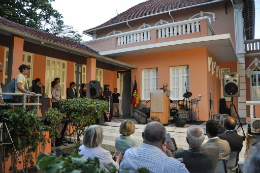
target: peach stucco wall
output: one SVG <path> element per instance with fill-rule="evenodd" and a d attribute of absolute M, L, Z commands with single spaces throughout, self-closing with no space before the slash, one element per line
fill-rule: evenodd
<path fill-rule="evenodd" d="M 20 75 L 20 72 L 18 68 L 19 68 L 22 63 L 23 52 L 24 40 L 24 39 L 18 37 L 14 37 L 14 41 L 13 54 L 13 58 L 12 73 L 12 77 L 10 78 L 15 78 L 19 73 Z"/>
<path fill-rule="evenodd" d="M 189 66 L 189 83 L 190 91 L 193 94 L 192 99 L 197 98 L 199 94 L 202 95 L 202 99 L 199 104 L 200 104 L 199 108 L 200 114 L 200 120 L 208 120 L 208 116 L 209 112 L 208 106 L 204 106 L 210 104 L 208 103 L 209 97 L 208 77 L 207 66 L 207 48 L 198 48 L 196 49 L 184 50 L 151 54 L 136 56 L 129 57 L 119 58 L 117 60 L 128 63 L 138 66 L 138 69 L 131 70 L 132 84 L 134 83 L 134 77 L 136 76 L 137 85 L 139 90 L 139 96 L 142 101 L 142 72 L 143 69 L 156 68 L 158 69 L 158 88 L 162 87 L 163 83 L 167 83 L 170 84 L 170 67 L 181 66 Z M 139 109 L 143 106 L 150 106 L 145 102 L 147 101 L 143 101 L 139 105 Z"/>
<path fill-rule="evenodd" d="M 116 89 L 117 87 L 117 72 L 115 71 L 105 70 L 104 68 L 103 73 L 103 84 L 106 85 L 104 84 L 109 84 L 110 88 L 110 91 L 113 92 L 115 87 Z"/>

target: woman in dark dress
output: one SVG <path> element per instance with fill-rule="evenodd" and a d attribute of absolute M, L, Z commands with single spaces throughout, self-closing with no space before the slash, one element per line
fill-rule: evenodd
<path fill-rule="evenodd" d="M 84 82 L 81 86 L 79 93 L 80 91 L 80 98 L 86 98 L 86 85 Z"/>

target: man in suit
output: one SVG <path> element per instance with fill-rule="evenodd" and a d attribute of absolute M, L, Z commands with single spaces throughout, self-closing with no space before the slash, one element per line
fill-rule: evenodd
<path fill-rule="evenodd" d="M 217 149 L 215 148 L 209 147 L 205 148 L 201 146 L 205 138 L 204 137 L 204 131 L 198 126 L 192 126 L 188 128 L 186 140 L 189 145 L 189 149 L 187 150 L 178 150 L 173 153 L 174 154 L 174 158 L 183 158 L 183 162 L 190 173 L 213 173 L 217 165 L 218 161 L 219 153 Z"/>
<path fill-rule="evenodd" d="M 231 150 L 231 151 L 235 151 L 240 152 L 243 146 L 243 140 L 242 136 L 238 135 L 234 130 L 236 126 L 236 121 L 235 119 L 231 117 L 226 117 L 228 118 L 224 119 L 224 126 L 225 132 L 223 134 L 219 134 L 218 137 L 225 140 L 229 143 Z"/>
<path fill-rule="evenodd" d="M 68 87 L 67 90 L 67 99 L 71 99 L 76 98 L 77 90 L 76 92 L 75 86 L 75 82 L 71 82 L 70 85 L 69 89 Z"/>
<path fill-rule="evenodd" d="M 222 114 L 224 115 L 221 115 L 219 123 L 220 123 L 220 126 L 218 134 L 221 134 L 225 132 L 224 127 L 224 119 L 228 117 L 230 115 L 226 114 Z"/>
<path fill-rule="evenodd" d="M 204 144 L 201 146 L 206 148 L 209 147 L 213 147 L 218 149 L 219 153 L 219 159 L 224 159 L 228 161 L 229 157 L 229 154 L 231 150 L 228 142 L 225 140 L 220 139 L 217 135 L 218 135 L 219 127 L 220 126 L 218 122 L 219 121 L 213 120 L 208 120 L 206 124 L 206 132 L 208 136 L 208 141 Z"/>

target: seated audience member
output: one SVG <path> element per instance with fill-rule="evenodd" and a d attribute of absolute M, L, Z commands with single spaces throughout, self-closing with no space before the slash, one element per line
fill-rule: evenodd
<path fill-rule="evenodd" d="M 260 171 L 260 146 L 259 144 L 253 147 L 251 152 L 250 153 L 252 154 L 250 154 L 245 162 L 244 166 L 243 167 L 244 173 L 259 173 Z"/>
<path fill-rule="evenodd" d="M 183 162 L 190 173 L 213 173 L 217 165 L 218 161 L 219 153 L 217 149 L 215 148 L 209 147 L 205 148 L 201 146 L 204 140 L 204 131 L 200 127 L 192 126 L 188 128 L 186 140 L 189 145 L 189 149 L 187 150 L 178 150 L 173 153 L 175 158 L 183 158 Z"/>
<path fill-rule="evenodd" d="M 230 115 L 224 114 L 222 115 L 221 115 L 219 123 L 220 123 L 220 126 L 218 134 L 221 134 L 225 132 L 224 127 L 224 119 L 228 117 Z"/>
<path fill-rule="evenodd" d="M 229 143 L 231 150 L 232 151 L 236 151 L 240 152 L 243 146 L 243 140 L 242 136 L 238 135 L 234 130 L 236 126 L 236 121 L 235 119 L 231 117 L 226 117 L 228 118 L 224 119 L 224 125 L 225 133 L 221 134 L 218 135 L 219 138 L 225 140 Z"/>
<path fill-rule="evenodd" d="M 98 158 L 100 162 L 100 166 L 102 166 L 106 168 L 106 166 L 110 163 L 114 164 L 117 169 L 119 169 L 119 165 L 121 160 L 122 160 L 122 154 L 119 154 L 118 158 L 117 158 L 116 162 L 114 161 L 110 152 L 100 147 L 99 147 L 103 140 L 103 129 L 98 125 L 91 125 L 86 129 L 83 140 L 83 145 L 80 146 L 79 151 L 80 149 L 79 154 L 84 156 L 81 158 L 86 158 L 87 160 L 90 156 L 90 158 L 94 158 L 96 157 Z"/>
<path fill-rule="evenodd" d="M 177 150 L 177 146 L 175 142 L 176 141 L 172 138 L 171 138 L 170 134 L 166 132 L 166 137 L 165 135 L 166 139 L 167 149 L 168 149 L 172 152 L 176 151 Z M 151 116 L 151 122 L 155 121 L 160 122 L 161 122 L 159 118 L 156 116 Z M 173 139 L 174 140 L 174 144 L 173 141 Z"/>
<path fill-rule="evenodd" d="M 228 142 L 225 140 L 220 139 L 217 135 L 218 135 L 219 127 L 220 126 L 218 122 L 215 120 L 208 120 L 206 124 L 206 132 L 208 136 L 208 141 L 204 144 L 201 146 L 206 148 L 209 147 L 217 148 L 219 152 L 219 159 L 224 159 L 228 161 L 229 157 L 229 154 L 231 150 Z"/>
<path fill-rule="evenodd" d="M 188 173 L 188 171 L 185 167 L 185 165 L 181 163 L 177 160 L 173 158 L 172 152 L 168 150 L 162 151 L 161 148 L 165 141 L 166 129 L 161 123 L 157 122 L 151 122 L 146 125 L 142 134 L 143 140 L 143 144 L 139 147 L 134 147 L 129 149 L 125 152 L 123 160 L 121 162 L 120 169 L 130 168 L 129 173 L 134 173 L 140 168 L 146 168 L 152 173 Z"/>
<path fill-rule="evenodd" d="M 124 154 L 126 150 L 132 147 L 137 147 L 141 146 L 133 139 L 129 136 L 135 132 L 135 125 L 133 121 L 128 120 L 124 120 L 121 124 L 119 130 L 121 135 L 120 136 L 116 138 L 115 145 L 116 150 L 121 153 Z"/>

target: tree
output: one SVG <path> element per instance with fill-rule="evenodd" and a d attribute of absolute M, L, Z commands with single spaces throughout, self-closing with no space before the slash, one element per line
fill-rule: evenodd
<path fill-rule="evenodd" d="M 50 33 L 54 35 L 62 37 L 73 41 L 80 42 L 83 35 L 78 34 L 77 31 L 73 30 L 73 27 L 68 27 L 70 28 L 69 33 L 66 33 L 68 26 L 64 25 L 64 21 L 62 20 L 63 16 L 56 10 L 52 6 L 51 2 L 53 2 L 56 0 L 0 0 L 0 17 L 4 18 L 6 19 L 23 25 Z"/>

